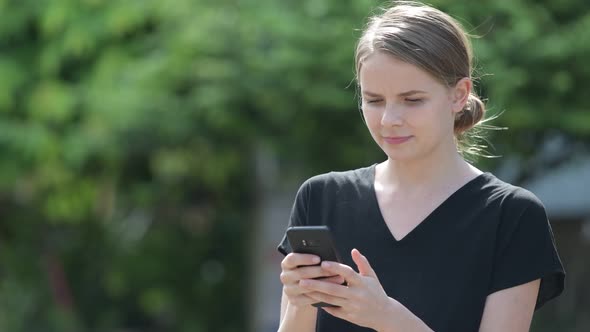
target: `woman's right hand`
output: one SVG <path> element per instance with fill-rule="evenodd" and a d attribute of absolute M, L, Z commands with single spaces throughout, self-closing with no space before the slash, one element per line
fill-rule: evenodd
<path fill-rule="evenodd" d="M 280 279 L 283 285 L 283 290 L 290 304 L 300 307 L 306 307 L 318 301 L 307 296 L 311 291 L 303 288 L 299 286 L 300 281 L 306 279 L 325 278 L 321 280 L 339 284 L 344 283 L 344 277 L 337 275 L 335 276 L 331 273 L 321 268 L 320 264 L 320 258 L 315 255 L 308 254 L 290 253 L 285 257 L 281 263 L 282 273 L 281 271 Z"/>

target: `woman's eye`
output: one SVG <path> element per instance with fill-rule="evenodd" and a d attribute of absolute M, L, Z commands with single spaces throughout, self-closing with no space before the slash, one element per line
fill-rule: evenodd
<path fill-rule="evenodd" d="M 384 100 L 380 99 L 376 99 L 374 100 L 367 100 L 367 103 L 370 104 L 378 103 Z"/>
<path fill-rule="evenodd" d="M 413 103 L 413 104 L 420 103 L 424 100 L 421 98 L 406 98 L 406 102 Z"/>

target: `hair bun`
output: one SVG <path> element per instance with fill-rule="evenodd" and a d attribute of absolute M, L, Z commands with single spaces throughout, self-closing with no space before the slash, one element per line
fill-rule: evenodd
<path fill-rule="evenodd" d="M 454 123 L 454 130 L 456 135 L 459 135 L 475 126 L 483 119 L 485 112 L 485 105 L 477 95 L 473 93 L 471 93 L 465 106 L 462 111 L 458 113 Z"/>

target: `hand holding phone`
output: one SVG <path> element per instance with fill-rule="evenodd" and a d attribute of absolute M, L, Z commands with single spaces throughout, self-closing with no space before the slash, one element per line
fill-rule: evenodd
<path fill-rule="evenodd" d="M 320 257 L 320 261 L 331 261 L 340 262 L 340 258 L 337 250 L 334 244 L 330 230 L 327 226 L 297 226 L 287 228 L 287 236 L 290 245 L 294 253 L 312 254 Z M 312 304 L 314 307 L 337 307 L 328 303 L 321 302 Z"/>

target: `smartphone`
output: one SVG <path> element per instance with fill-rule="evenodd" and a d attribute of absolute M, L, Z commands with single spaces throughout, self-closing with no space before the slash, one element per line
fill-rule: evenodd
<path fill-rule="evenodd" d="M 287 228 L 287 237 L 292 250 L 296 253 L 313 254 L 319 256 L 321 260 L 340 262 L 340 257 L 334 244 L 330 230 L 327 226 L 296 226 Z M 312 304 L 315 307 L 338 307 L 328 303 L 320 302 Z"/>

